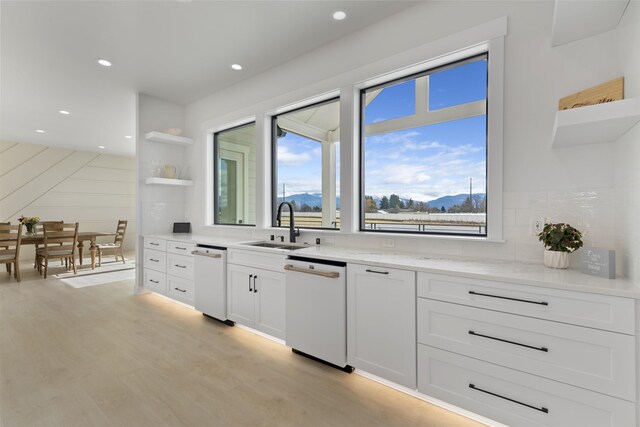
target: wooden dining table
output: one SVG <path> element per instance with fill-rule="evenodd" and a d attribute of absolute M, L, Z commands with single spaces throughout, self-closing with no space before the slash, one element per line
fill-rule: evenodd
<path fill-rule="evenodd" d="M 93 232 L 88 231 L 84 232 L 78 232 L 77 242 L 78 240 L 78 259 L 81 266 L 83 263 L 83 256 L 84 242 L 89 240 L 90 244 L 91 268 L 95 270 L 96 251 L 97 253 L 96 240 L 99 237 L 111 237 L 115 236 L 115 233 L 105 232 Z M 44 244 L 44 235 L 42 234 L 28 236 L 23 234 L 21 241 L 21 245 L 30 245 L 28 244 L 40 245 Z M 2 240 L 0 236 L 0 247 Z"/>

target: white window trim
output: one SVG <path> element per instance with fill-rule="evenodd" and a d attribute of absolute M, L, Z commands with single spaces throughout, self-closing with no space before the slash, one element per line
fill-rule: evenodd
<path fill-rule="evenodd" d="M 351 95 L 349 100 L 345 99 L 341 107 L 341 121 L 346 124 L 348 119 L 350 128 L 344 125 L 341 140 L 351 142 L 343 145 L 341 156 L 344 160 L 341 176 L 341 181 L 344 186 L 341 190 L 341 194 L 348 194 L 348 204 L 341 203 L 341 231 L 353 234 L 372 234 L 360 229 L 360 173 L 359 169 L 360 119 L 360 90 L 398 79 L 478 54 L 487 52 L 489 57 L 487 95 L 488 99 L 487 120 L 487 236 L 462 236 L 476 241 L 503 242 L 503 134 L 504 92 L 504 35 L 506 35 L 506 19 L 495 21 L 496 36 L 487 41 L 481 42 L 466 48 L 454 49 L 452 53 L 439 55 L 430 60 L 407 67 L 391 71 L 344 88 L 342 93 Z M 419 236 L 425 238 L 455 238 L 459 236 L 442 236 L 437 234 L 403 233 L 386 233 L 398 237 Z M 353 165 L 357 168 L 355 172 L 347 169 Z M 350 177 L 350 182 L 346 182 L 345 176 Z"/>
<path fill-rule="evenodd" d="M 232 225 L 228 224 L 215 224 L 214 211 L 214 196 L 217 190 L 214 186 L 214 163 L 215 159 L 214 144 L 214 134 L 238 127 L 250 124 L 255 122 L 257 131 L 257 122 L 255 117 L 248 117 L 232 122 L 228 122 L 223 125 L 208 127 L 205 132 L 205 140 L 203 157 L 204 175 L 205 175 L 204 196 L 205 203 L 204 208 L 204 214 L 205 222 L 204 226 L 209 227 L 251 227 L 253 224 Z M 257 225 L 257 210 L 256 212 L 256 227 Z"/>

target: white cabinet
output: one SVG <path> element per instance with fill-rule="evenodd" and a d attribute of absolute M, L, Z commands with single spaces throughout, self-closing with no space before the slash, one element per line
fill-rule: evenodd
<path fill-rule="evenodd" d="M 252 327 L 254 326 L 254 304 L 253 277 L 254 269 L 250 267 L 246 267 L 232 264 L 227 264 L 227 302 L 228 318 L 241 324 Z"/>
<path fill-rule="evenodd" d="M 452 275 L 419 273 L 417 288 L 418 391 L 509 425 L 528 426 L 636 426 L 636 366 L 635 303 L 630 299 L 474 279 Z"/>
<path fill-rule="evenodd" d="M 161 294 L 190 305 L 194 305 L 194 262 L 191 250 L 195 248 L 193 244 L 146 237 L 144 241 L 144 258 L 143 262 L 144 272 L 144 285 L 145 289 Z"/>
<path fill-rule="evenodd" d="M 347 358 L 349 365 L 410 388 L 416 389 L 416 272 L 354 264 L 348 264 L 347 271 Z"/>
<path fill-rule="evenodd" d="M 229 319 L 277 338 L 285 339 L 285 279 L 283 271 L 269 270 L 251 265 L 247 265 L 228 263 L 227 268 L 227 315 Z M 270 265 L 269 261 L 273 254 L 255 254 L 255 260 L 257 265 Z M 285 257 L 279 255 L 272 259 L 271 265 L 282 265 Z M 237 251 L 229 250 L 229 259 L 243 259 L 238 253 L 243 251 Z"/>
<path fill-rule="evenodd" d="M 559 427 L 627 427 L 635 425 L 635 405 L 631 402 L 522 372 L 424 345 L 419 345 L 418 372 L 420 392 L 511 426 L 526 427 L 554 426 Z"/>
<path fill-rule="evenodd" d="M 571 325 L 466 306 L 418 298 L 418 342 L 479 359 L 490 361 L 511 368 L 629 400 L 635 400 L 635 354 L 633 350 L 635 343 L 633 336 Z"/>
<path fill-rule="evenodd" d="M 167 292 L 166 276 L 163 272 L 159 272 L 151 269 L 145 268 L 144 271 L 144 288 L 154 292 L 159 293 L 165 295 Z"/>

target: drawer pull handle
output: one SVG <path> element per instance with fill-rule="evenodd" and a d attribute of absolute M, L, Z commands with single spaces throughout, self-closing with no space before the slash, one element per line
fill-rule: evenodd
<path fill-rule="evenodd" d="M 507 343 L 524 347 L 544 352 L 548 352 L 548 348 L 544 347 L 538 347 L 520 343 L 504 339 L 477 333 L 472 330 L 468 330 L 468 334 L 489 339 Z"/>
<path fill-rule="evenodd" d="M 387 271 L 379 271 L 368 269 L 366 269 L 366 272 L 371 273 L 373 273 L 387 275 L 390 273 Z"/>
<path fill-rule="evenodd" d="M 149 259 L 149 261 L 155 262 L 159 262 L 159 260 L 157 259 Z"/>
<path fill-rule="evenodd" d="M 176 245 L 175 249 L 181 250 L 185 250 L 188 248 L 181 247 L 177 247 Z"/>
<path fill-rule="evenodd" d="M 150 245 L 156 246 L 160 246 L 158 245 L 160 244 L 156 243 L 151 242 Z"/>
<path fill-rule="evenodd" d="M 253 289 L 254 287 L 253 292 L 256 293 L 257 293 L 257 286 L 256 281 L 258 276 L 256 274 L 253 278 Z"/>
<path fill-rule="evenodd" d="M 250 275 L 249 278 L 249 292 L 253 292 L 253 290 L 252 286 L 251 281 L 253 277 L 253 275 Z"/>
<path fill-rule="evenodd" d="M 522 299 L 515 298 L 496 295 L 481 293 L 473 291 L 468 291 L 469 294 L 489 297 L 503 299 L 510 300 L 527 303 L 548 306 L 549 304 L 550 303 L 542 301 L 543 302 L 541 302 Z"/>
<path fill-rule="evenodd" d="M 468 388 L 484 393 L 503 399 L 538 411 L 545 413 L 549 413 L 548 409 L 544 407 L 538 407 L 521 402 L 514 399 L 509 398 L 477 387 L 474 384 L 470 383 Z"/>
<path fill-rule="evenodd" d="M 185 293 L 188 291 L 175 287 L 174 290 L 184 293 Z"/>
<path fill-rule="evenodd" d="M 184 268 L 182 269 L 186 268 L 186 266 L 175 264 L 174 265 L 174 266 L 180 268 Z"/>
<path fill-rule="evenodd" d="M 149 279 L 150 282 L 157 284 L 160 282 L 152 279 Z"/>

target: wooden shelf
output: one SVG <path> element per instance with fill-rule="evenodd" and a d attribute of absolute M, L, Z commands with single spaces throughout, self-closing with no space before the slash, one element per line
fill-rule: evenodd
<path fill-rule="evenodd" d="M 179 136 L 172 135 L 161 132 L 156 131 L 152 131 L 145 135 L 145 139 L 149 141 L 170 144 L 184 146 L 188 146 L 193 144 L 194 140 L 191 138 Z"/>
<path fill-rule="evenodd" d="M 172 179 L 156 177 L 145 178 L 145 184 L 160 185 L 186 186 L 193 186 L 194 182 L 191 180 Z"/>
<path fill-rule="evenodd" d="M 640 121 L 640 98 L 631 98 L 629 99 L 560 111 L 556 112 L 556 119 L 553 132 L 552 147 L 558 147 L 599 143 L 614 142 Z"/>

